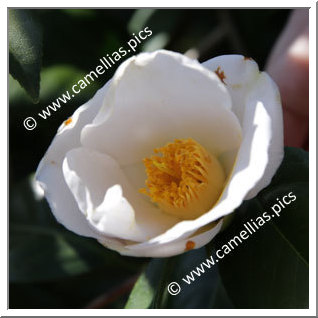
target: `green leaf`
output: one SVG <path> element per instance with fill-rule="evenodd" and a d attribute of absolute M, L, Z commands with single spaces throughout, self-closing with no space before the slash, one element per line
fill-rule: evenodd
<path fill-rule="evenodd" d="M 188 309 L 217 308 L 234 308 L 224 289 L 218 271 L 217 265 L 205 270 L 204 274 L 199 277 L 195 276 L 195 280 L 189 285 L 181 279 L 188 275 L 207 258 L 204 247 L 199 249 L 190 251 L 175 257 L 166 259 L 152 259 L 137 281 L 130 295 L 125 308 L 169 308 L 176 309 L 181 308 Z M 169 295 L 167 288 L 172 281 L 178 283 L 181 289 L 178 295 Z"/>
<path fill-rule="evenodd" d="M 262 215 L 265 211 L 271 216 L 271 220 L 267 222 L 236 247 L 218 263 L 226 291 L 236 308 L 308 308 L 309 277 L 308 264 L 308 247 L 309 243 L 308 230 L 309 222 L 308 191 L 308 154 L 302 150 L 294 148 L 286 148 L 284 160 L 277 172 L 272 182 L 266 189 L 262 190 L 256 198 L 245 202 L 235 211 L 233 220 L 229 228 L 218 236 L 214 245 L 216 250 L 228 244 L 229 240 L 240 233 L 240 231 L 245 230 L 244 225 Z M 296 196 L 296 200 L 287 205 L 281 200 L 291 192 Z M 273 208 L 278 212 L 277 216 L 272 208 L 275 204 L 279 204 L 279 200 L 284 205 L 280 212 L 278 206 Z"/>
<path fill-rule="evenodd" d="M 219 273 L 217 264 L 209 268 L 202 266 L 202 262 L 206 262 L 210 255 L 207 254 L 205 247 L 199 249 L 190 251 L 179 256 L 169 282 L 166 284 L 166 288 L 170 281 L 176 282 L 180 285 L 181 289 L 180 293 L 174 296 L 170 295 L 167 298 L 165 308 L 180 309 L 198 309 L 221 308 L 234 308 L 224 290 Z M 192 271 L 199 273 L 201 272 L 200 276 L 195 275 Z M 190 284 L 186 283 L 183 279 L 185 279 L 192 282 Z M 189 277 L 193 277 L 194 281 L 189 280 Z"/>
<path fill-rule="evenodd" d="M 285 158 L 277 173 L 273 179 L 271 185 L 264 190 L 258 195 L 258 199 L 264 207 L 268 207 L 270 202 L 275 202 L 275 199 L 280 198 L 282 194 L 293 192 L 297 197 L 296 201 L 292 204 L 288 206 L 288 222 L 283 218 L 278 218 L 274 219 L 274 224 L 276 227 L 291 245 L 308 264 L 309 256 L 308 232 L 309 218 L 309 189 L 308 187 L 309 173 L 308 152 L 301 149 L 285 147 Z"/>
<path fill-rule="evenodd" d="M 41 88 L 40 97 L 41 107 L 51 103 L 68 90 L 81 79 L 85 76 L 85 72 L 73 66 L 64 64 L 58 64 L 46 68 L 42 68 L 41 73 Z M 14 106 L 16 104 L 22 104 L 23 109 L 28 104 L 32 107 L 36 107 L 35 110 L 38 109 L 38 105 L 30 104 L 28 96 L 19 83 L 10 76 L 9 79 L 9 96 L 10 104 Z M 74 100 L 79 98 L 84 101 L 92 97 L 92 96 L 99 87 L 98 82 L 93 82 L 83 90 L 79 94 L 75 96 Z M 19 109 L 17 112 L 21 112 Z"/>
<path fill-rule="evenodd" d="M 58 65 L 60 64 L 45 68 L 41 71 L 41 101 L 46 100 L 50 101 L 55 99 L 67 90 L 70 90 L 73 84 L 77 84 L 79 80 L 85 76 L 85 72 L 77 68 L 70 65 Z M 92 82 L 88 87 L 81 91 L 79 95 L 86 94 L 90 91 L 95 91 L 99 88 L 96 82 Z"/>
<path fill-rule="evenodd" d="M 149 308 L 151 304 L 154 297 L 154 289 L 150 282 L 148 276 L 147 278 L 146 273 L 142 273 L 135 284 L 125 307 L 127 309 L 138 309 Z"/>
<path fill-rule="evenodd" d="M 165 283 L 167 279 L 167 273 L 168 271 L 167 262 L 171 262 L 173 258 L 169 259 L 152 259 L 145 270 L 140 276 L 137 281 L 130 295 L 125 308 L 128 309 L 136 308 L 141 309 L 148 308 L 152 308 L 156 305 L 161 304 L 161 300 L 164 292 L 163 288 Z"/>
<path fill-rule="evenodd" d="M 128 30 L 130 33 L 134 32 L 137 34 L 147 25 L 152 32 L 151 37 L 148 37 L 145 41 L 141 43 L 141 51 L 153 51 L 159 49 L 166 48 L 172 40 L 174 40 L 175 36 L 182 24 L 182 22 L 185 22 L 186 18 L 183 11 L 175 10 L 156 10 L 147 8 L 149 9 L 140 9 L 135 11 L 130 20 L 128 26 Z M 162 24 L 163 19 L 166 23 Z"/>
<path fill-rule="evenodd" d="M 26 92 L 14 78 L 10 75 L 9 76 L 9 96 L 10 106 L 14 104 L 16 102 L 22 101 L 26 101 L 26 103 L 30 103 L 30 99 L 27 93 Z"/>
<path fill-rule="evenodd" d="M 152 9 L 149 8 L 145 9 L 139 9 L 135 10 L 127 26 L 129 32 L 131 33 L 138 32 L 144 28 L 145 26 L 146 28 L 147 23 L 152 15 L 155 13 L 156 9 L 150 8 Z"/>
<path fill-rule="evenodd" d="M 32 17 L 30 10 L 16 9 L 9 9 L 9 67 L 10 73 L 28 93 L 34 102 L 38 102 L 40 83 L 40 75 L 42 52 L 42 32 Z"/>

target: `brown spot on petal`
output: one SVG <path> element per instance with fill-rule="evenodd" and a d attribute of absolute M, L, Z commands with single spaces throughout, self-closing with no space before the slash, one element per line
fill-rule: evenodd
<path fill-rule="evenodd" d="M 250 57 L 248 57 L 244 56 L 244 61 L 249 60 L 254 60 Z"/>
<path fill-rule="evenodd" d="M 57 163 L 53 160 L 49 161 L 52 163 L 50 164 L 54 164 L 53 165 Z"/>
<path fill-rule="evenodd" d="M 221 70 L 220 66 L 218 66 L 218 67 L 215 71 L 215 72 L 220 79 L 225 85 L 226 83 L 225 84 L 224 79 L 226 79 L 226 77 L 224 73 L 225 72 Z"/>
<path fill-rule="evenodd" d="M 68 119 L 64 121 L 64 125 L 66 126 L 70 124 L 72 122 L 72 118 L 70 116 Z"/>
<path fill-rule="evenodd" d="M 185 251 L 188 251 L 194 249 L 195 245 L 195 242 L 194 242 L 190 240 L 191 241 L 187 241 L 185 249 Z"/>

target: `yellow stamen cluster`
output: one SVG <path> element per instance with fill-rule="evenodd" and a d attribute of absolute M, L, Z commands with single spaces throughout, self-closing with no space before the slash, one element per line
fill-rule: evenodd
<path fill-rule="evenodd" d="M 205 148 L 191 138 L 187 139 L 177 139 L 173 143 L 169 143 L 163 147 L 154 150 L 156 155 L 143 159 L 148 179 L 145 181 L 147 188 L 140 189 L 140 192 L 149 196 L 154 203 L 155 201 L 163 211 L 183 219 L 193 219 L 208 211 L 217 201 L 223 189 L 225 180 L 224 172 L 219 162 L 216 157 L 207 152 Z"/>

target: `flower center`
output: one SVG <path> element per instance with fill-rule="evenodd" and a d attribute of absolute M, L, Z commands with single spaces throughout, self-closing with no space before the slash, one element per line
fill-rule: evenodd
<path fill-rule="evenodd" d="M 173 142 L 167 144 L 163 147 L 154 150 L 155 155 L 143 160 L 146 169 L 147 179 L 145 183 L 147 187 L 139 190 L 140 192 L 149 196 L 153 202 L 156 202 L 161 209 L 165 212 L 183 219 L 193 219 L 203 214 L 213 207 L 217 201 L 223 189 L 225 181 L 225 176 L 222 167 L 216 157 L 211 154 L 201 145 L 192 139 L 177 139 Z"/>

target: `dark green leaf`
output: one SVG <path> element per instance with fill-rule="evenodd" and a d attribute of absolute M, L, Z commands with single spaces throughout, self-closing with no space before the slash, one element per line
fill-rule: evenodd
<path fill-rule="evenodd" d="M 140 309 L 149 308 L 153 300 L 155 291 L 149 280 L 149 278 L 145 275 L 147 274 L 143 272 L 138 279 L 130 295 L 126 305 L 125 308 L 128 309 Z"/>
<path fill-rule="evenodd" d="M 241 231 L 245 229 L 244 224 L 254 221 L 266 211 L 271 216 L 271 220 L 262 225 L 258 230 L 227 255 L 218 263 L 224 285 L 228 294 L 237 308 L 308 308 L 309 281 L 308 272 L 308 209 L 308 154 L 300 149 L 286 148 L 284 160 L 270 186 L 265 189 L 255 198 L 245 202 L 234 214 L 234 218 L 229 228 L 218 236 L 215 248 L 220 248 Z M 283 197 L 291 192 L 296 196 L 296 200 L 280 209 L 276 206 L 277 216 L 271 208 L 282 201 Z"/>
<path fill-rule="evenodd" d="M 161 301 L 164 291 L 164 285 L 167 279 L 167 274 L 168 270 L 167 263 L 168 261 L 170 263 L 172 259 L 152 259 L 145 270 L 140 276 L 135 285 L 130 295 L 127 303 L 125 308 L 136 308 L 140 309 L 149 308 L 153 308 L 156 302 L 157 306 Z"/>
<path fill-rule="evenodd" d="M 274 218 L 274 225 L 281 234 L 295 249 L 305 260 L 308 264 L 309 256 L 308 231 L 309 219 L 309 191 L 308 184 L 309 176 L 308 153 L 301 149 L 285 147 L 285 158 L 272 181 L 270 186 L 265 189 L 258 195 L 258 199 L 264 208 L 270 208 L 273 203 L 278 203 L 277 198 L 279 199 L 286 194 L 293 192 L 296 197 L 295 203 L 289 205 L 285 205 L 288 213 L 285 218 Z M 283 215 L 285 210 L 282 210 L 281 214 Z M 284 219 L 288 217 L 288 221 Z"/>
<path fill-rule="evenodd" d="M 151 16 L 155 13 L 156 9 L 150 8 L 152 9 L 146 8 L 148 9 L 139 9 L 135 10 L 127 26 L 129 32 L 131 33 L 138 32 L 147 26 L 147 22 L 148 23 Z"/>
<path fill-rule="evenodd" d="M 9 9 L 9 65 L 10 73 L 30 95 L 34 102 L 38 102 L 40 83 L 40 75 L 42 52 L 42 34 L 40 29 L 33 19 L 29 10 L 17 9 Z"/>
<path fill-rule="evenodd" d="M 210 255 L 206 253 L 205 247 L 199 249 L 190 251 L 179 256 L 178 257 L 177 265 L 174 269 L 169 281 L 166 286 L 172 281 L 176 282 L 180 285 L 181 289 L 180 293 L 174 296 L 169 295 L 165 308 L 182 309 L 197 309 L 220 308 L 233 308 L 231 302 L 224 291 L 220 277 L 217 264 L 209 268 L 202 266 L 202 262 L 206 262 Z M 191 272 L 194 271 L 200 274 L 200 270 L 204 272 L 199 277 Z M 188 280 L 190 276 L 194 278 L 194 281 Z M 186 283 L 183 278 L 191 282 L 191 284 Z"/>
<path fill-rule="evenodd" d="M 141 275 L 135 285 L 131 293 L 125 308 L 171 308 L 175 309 L 182 308 L 187 308 L 191 309 L 196 308 L 200 309 L 205 308 L 231 308 L 233 307 L 222 285 L 216 265 L 208 269 L 206 267 L 204 273 L 199 277 L 194 276 L 195 280 L 189 284 L 182 280 L 200 265 L 207 258 L 205 248 L 191 251 L 175 257 L 167 259 L 152 259 L 145 270 Z M 176 295 L 170 295 L 167 290 L 168 285 L 172 282 L 177 282 L 182 290 Z"/>

